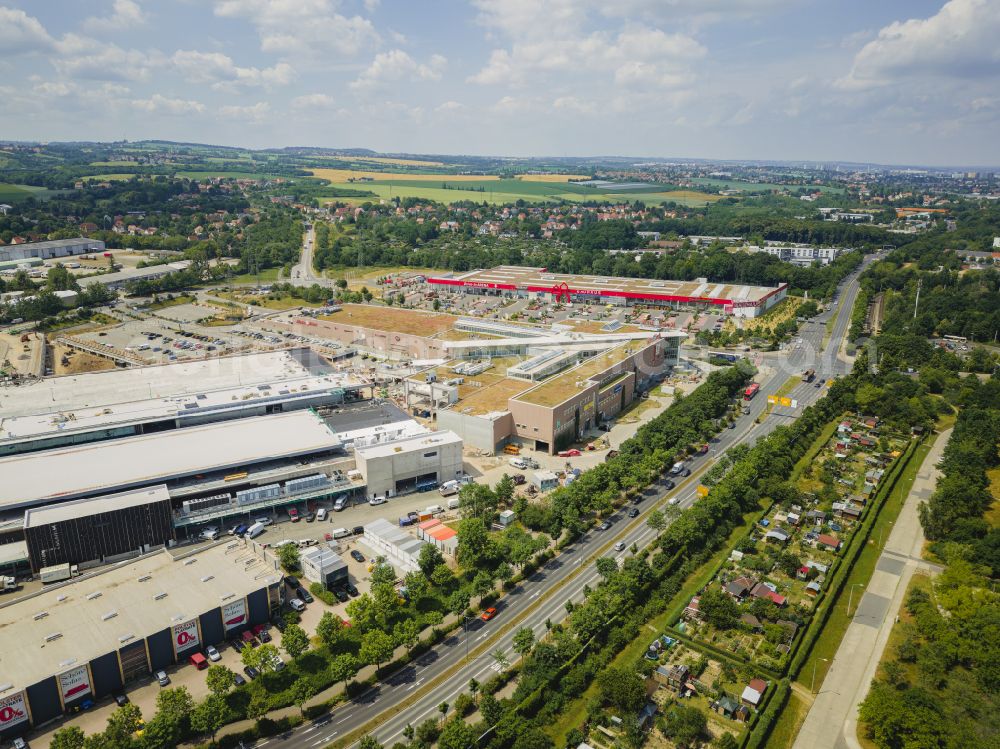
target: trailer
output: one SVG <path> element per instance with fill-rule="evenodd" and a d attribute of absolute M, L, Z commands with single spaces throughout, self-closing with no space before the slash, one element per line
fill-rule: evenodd
<path fill-rule="evenodd" d="M 54 565 L 42 568 L 40 571 L 40 576 L 42 584 L 47 584 L 67 580 L 78 574 L 78 569 L 76 565 L 72 565 L 68 563 L 58 565 Z"/>

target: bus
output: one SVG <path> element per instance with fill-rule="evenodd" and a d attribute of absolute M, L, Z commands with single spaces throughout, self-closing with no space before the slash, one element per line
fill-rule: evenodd
<path fill-rule="evenodd" d="M 736 362 L 739 357 L 737 354 L 726 352 L 710 351 L 708 354 L 710 360 L 716 358 L 724 360 L 730 362 Z"/>
<path fill-rule="evenodd" d="M 744 390 L 744 400 L 748 401 L 753 399 L 758 392 L 760 388 L 759 383 L 752 383 Z"/>
<path fill-rule="evenodd" d="M 958 343 L 967 343 L 967 338 L 962 336 L 950 335 L 944 335 L 943 338 L 944 340 Z"/>

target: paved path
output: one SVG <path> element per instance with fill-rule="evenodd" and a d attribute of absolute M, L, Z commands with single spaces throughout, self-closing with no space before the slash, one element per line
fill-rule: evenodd
<path fill-rule="evenodd" d="M 867 589 L 858 603 L 855 614 L 826 676 L 800 730 L 793 749 L 861 749 L 857 736 L 857 707 L 867 694 L 912 575 L 919 570 L 933 574 L 941 568 L 920 559 L 924 538 L 917 512 L 918 504 L 929 497 L 935 487 L 939 473 L 936 466 L 951 433 L 950 429 L 939 434 L 916 476 L 909 495 L 892 529 Z"/>

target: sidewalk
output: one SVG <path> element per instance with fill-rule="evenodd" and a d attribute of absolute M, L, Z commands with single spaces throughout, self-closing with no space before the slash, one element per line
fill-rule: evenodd
<path fill-rule="evenodd" d="M 867 694 L 912 575 L 919 570 L 934 575 L 940 568 L 919 558 L 925 538 L 917 514 L 918 504 L 929 497 L 935 486 L 940 472 L 935 467 L 951 434 L 950 429 L 938 434 L 915 478 L 913 486 L 893 527 L 868 586 L 857 605 L 854 616 L 828 672 L 797 736 L 793 749 L 861 749 L 857 736 L 857 707 Z"/>

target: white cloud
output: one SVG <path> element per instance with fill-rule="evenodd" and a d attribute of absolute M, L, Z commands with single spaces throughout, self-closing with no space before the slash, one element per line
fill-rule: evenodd
<path fill-rule="evenodd" d="M 240 67 L 227 55 L 217 52 L 204 52 L 193 50 L 179 50 L 170 58 L 173 64 L 188 82 L 200 84 L 211 84 L 213 89 L 223 91 L 235 91 L 241 88 L 262 86 L 267 88 L 289 84 L 295 78 L 295 71 L 289 63 L 281 62 L 270 68 Z"/>
<path fill-rule="evenodd" d="M 312 93 L 314 94 L 301 95 L 294 98 L 291 103 L 294 110 L 328 110 L 334 108 L 335 102 L 333 97 L 324 93 Z"/>
<path fill-rule="evenodd" d="M 171 116 L 180 116 L 205 112 L 206 106 L 198 101 L 164 97 L 163 95 L 157 93 L 146 99 L 133 99 L 130 103 L 135 109 L 152 114 Z"/>
<path fill-rule="evenodd" d="M 388 52 L 378 53 L 368 68 L 363 71 L 357 79 L 350 84 L 351 88 L 357 90 L 370 89 L 388 83 L 403 81 L 440 80 L 441 74 L 447 63 L 447 59 L 440 55 L 432 55 L 427 63 L 419 63 L 403 50 L 395 49 Z"/>
<path fill-rule="evenodd" d="M 0 47 L 5 55 L 9 55 L 46 50 L 52 47 L 53 41 L 43 25 L 35 18 L 28 15 L 22 10 L 0 6 Z"/>
<path fill-rule="evenodd" d="M 925 82 L 932 77 L 949 77 L 963 79 L 975 79 L 1000 74 L 1000 46 L 996 43 L 1000 32 L 1000 14 L 995 0 L 948 0 L 937 14 L 928 18 L 893 22 L 879 31 L 877 38 L 866 44 L 856 55 L 850 72 L 835 83 L 843 90 L 861 90 L 894 84 L 900 80 L 919 79 Z"/>
<path fill-rule="evenodd" d="M 363 4 L 365 9 L 370 13 L 375 11 L 380 5 L 380 0 L 364 0 Z"/>
<path fill-rule="evenodd" d="M 491 110 L 499 114 L 510 115 L 521 114 L 538 108 L 537 101 L 532 98 L 526 97 L 517 97 L 508 95 L 503 97 L 491 106 Z"/>
<path fill-rule="evenodd" d="M 575 96 L 563 96 L 555 99 L 552 104 L 553 109 L 578 114 L 595 114 L 597 111 L 597 106 L 595 102 L 581 99 Z"/>
<path fill-rule="evenodd" d="M 244 19 L 256 27 L 263 51 L 292 56 L 320 56 L 326 58 L 332 53 L 353 56 L 378 41 L 378 34 L 369 20 L 357 15 L 349 17 L 336 12 L 336 4 L 330 0 L 215 0 L 215 14 L 220 17 Z"/>
<path fill-rule="evenodd" d="M 442 103 L 435 108 L 435 112 L 446 113 L 456 113 L 465 109 L 465 106 L 459 102 L 453 100 L 449 100 Z"/>
<path fill-rule="evenodd" d="M 149 79 L 153 69 L 163 63 L 163 56 L 155 51 L 146 53 L 133 49 L 125 49 L 113 43 L 100 42 L 88 37 L 70 33 L 62 37 L 55 45 L 60 55 L 51 62 L 60 73 L 69 77 L 100 80 L 126 80 L 133 81 Z"/>
<path fill-rule="evenodd" d="M 271 111 L 271 106 L 266 102 L 262 101 L 255 104 L 246 106 L 232 105 L 220 107 L 218 111 L 219 115 L 227 120 L 231 119 L 245 121 L 256 124 L 263 122 L 267 118 Z M 237 121 L 234 125 L 239 125 Z"/>
<path fill-rule="evenodd" d="M 144 11 L 135 0 L 114 0 L 111 15 L 104 17 L 91 17 L 86 19 L 83 24 L 83 28 L 90 33 L 97 34 L 129 30 L 145 24 L 148 20 Z"/>

